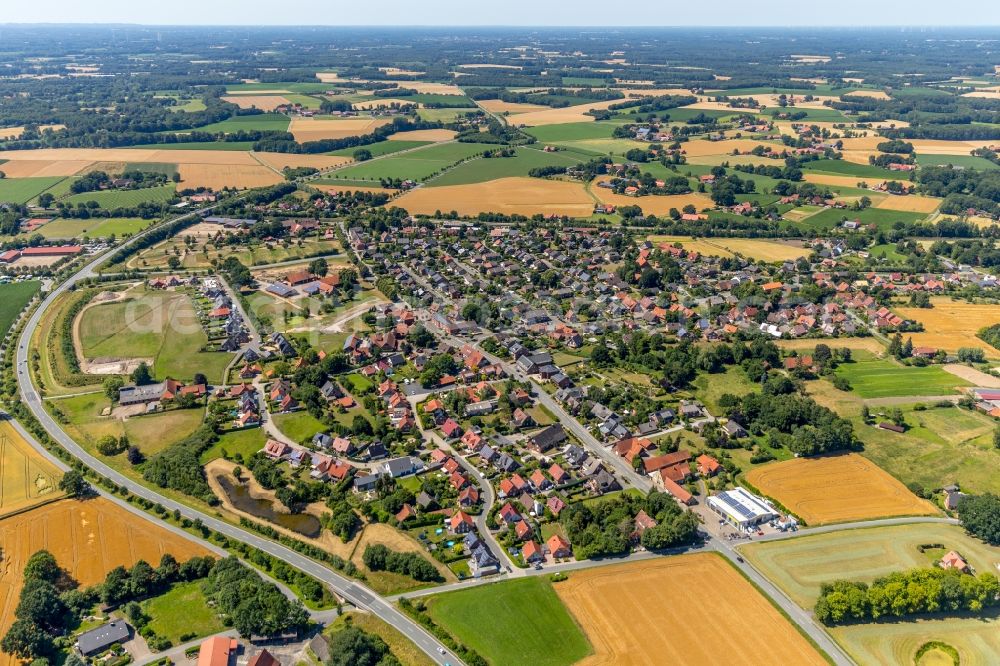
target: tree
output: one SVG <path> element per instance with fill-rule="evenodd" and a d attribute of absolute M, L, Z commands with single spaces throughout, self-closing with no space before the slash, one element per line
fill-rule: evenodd
<path fill-rule="evenodd" d="M 128 462 L 132 465 L 137 465 L 142 463 L 145 459 L 144 455 L 138 447 L 133 445 L 128 448 L 126 455 Z"/>
<path fill-rule="evenodd" d="M 15 614 L 18 619 L 27 620 L 45 629 L 60 629 L 66 621 L 66 607 L 60 598 L 58 592 L 52 583 L 41 579 L 26 580 Z"/>
<path fill-rule="evenodd" d="M 63 476 L 58 485 L 59 490 L 73 497 L 79 497 L 85 495 L 89 490 L 89 485 L 81 473 L 76 470 L 69 470 Z"/>
<path fill-rule="evenodd" d="M 104 392 L 107 397 L 113 401 L 117 401 L 119 396 L 119 391 L 125 384 L 123 379 L 118 375 L 107 377 L 103 383 Z"/>
<path fill-rule="evenodd" d="M 172 270 L 177 270 L 181 265 L 181 260 L 176 256 L 170 256 L 167 261 L 168 267 Z"/>
<path fill-rule="evenodd" d="M 323 277 L 327 275 L 329 268 L 326 259 L 322 258 L 317 258 L 309 263 L 309 271 L 318 276 Z"/>
<path fill-rule="evenodd" d="M 126 447 L 121 445 L 119 439 L 111 435 L 105 435 L 97 443 L 96 447 L 99 453 L 105 456 L 113 456 L 118 454 L 125 450 Z"/>
<path fill-rule="evenodd" d="M 432 345 L 434 341 L 434 337 L 426 327 L 421 323 L 417 323 L 408 333 L 407 338 L 414 346 L 419 348 L 428 347 Z"/>
<path fill-rule="evenodd" d="M 373 156 L 370 150 L 361 148 L 354 151 L 352 155 L 355 161 L 361 162 L 370 160 Z"/>
<path fill-rule="evenodd" d="M 379 637 L 365 632 L 353 626 L 348 626 L 343 629 L 334 633 L 331 637 L 329 645 L 330 658 L 326 666 L 395 666 L 400 663 L 390 651 L 386 643 Z"/>
<path fill-rule="evenodd" d="M 29 620 L 17 619 L 11 626 L 0 645 L 0 649 L 23 660 L 30 660 L 48 655 L 53 647 L 52 638 L 37 625 Z"/>
<path fill-rule="evenodd" d="M 138 386 L 144 385 L 152 383 L 153 379 L 148 365 L 144 362 L 140 362 L 139 364 L 133 372 L 131 376 L 133 382 Z"/>
<path fill-rule="evenodd" d="M 32 555 L 24 566 L 23 576 L 25 581 L 32 580 L 43 580 L 54 584 L 61 577 L 62 572 L 54 556 L 48 550 L 39 550 Z"/>
<path fill-rule="evenodd" d="M 977 496 L 967 496 L 960 501 L 957 508 L 962 524 L 969 533 L 974 535 L 993 546 L 1000 546 L 1000 496 L 990 493 Z"/>

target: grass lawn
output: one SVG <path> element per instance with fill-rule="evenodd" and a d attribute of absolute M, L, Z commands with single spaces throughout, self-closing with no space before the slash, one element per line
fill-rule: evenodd
<path fill-rule="evenodd" d="M 896 251 L 896 245 L 891 243 L 885 243 L 873 246 L 868 250 L 872 257 L 877 258 L 883 257 L 887 260 L 895 262 L 903 262 L 907 259 L 905 256 Z"/>
<path fill-rule="evenodd" d="M 40 281 L 28 281 L 4 284 L 0 285 L 0 330 L 5 336 L 14 323 L 19 313 L 40 288 Z"/>
<path fill-rule="evenodd" d="M 174 585 L 168 592 L 140 603 L 144 612 L 151 618 L 148 626 L 158 635 L 170 639 L 175 645 L 185 642 L 180 636 L 185 636 L 189 640 L 225 631 L 226 627 L 213 609 L 209 607 L 201 589 L 202 581 L 192 581 Z M 154 567 L 158 563 L 151 563 Z"/>
<path fill-rule="evenodd" d="M 216 443 L 201 455 L 201 463 L 205 464 L 223 456 L 223 450 L 231 457 L 240 454 L 245 459 L 263 448 L 267 438 L 263 429 L 257 427 L 227 432 L 221 435 Z"/>
<path fill-rule="evenodd" d="M 424 146 L 433 142 L 425 141 L 399 140 L 387 140 L 372 144 L 333 151 L 327 154 L 335 156 L 352 157 L 357 150 L 367 150 L 375 157 Z"/>
<path fill-rule="evenodd" d="M 515 158 L 494 158 L 474 160 L 461 165 L 429 183 L 428 187 L 476 183 L 508 177 L 528 176 L 530 169 L 547 166 L 573 166 L 582 162 L 587 156 L 576 152 L 564 151 L 553 153 L 546 153 L 541 150 L 528 147 L 518 148 Z"/>
<path fill-rule="evenodd" d="M 328 429 L 325 425 L 305 410 L 284 414 L 276 414 L 272 416 L 274 423 L 283 434 L 297 442 L 303 442 L 311 440 L 316 433 Z"/>
<path fill-rule="evenodd" d="M 741 397 L 750 393 L 761 391 L 758 383 L 751 381 L 741 367 L 729 366 L 724 373 L 710 374 L 699 373 L 693 384 L 696 389 L 696 397 L 704 403 L 711 413 L 718 414 L 722 412 L 718 401 L 724 394 L 731 394 Z"/>
<path fill-rule="evenodd" d="M 955 393 L 955 387 L 970 385 L 969 383 L 945 371 L 938 366 L 915 367 L 902 365 L 890 360 L 870 360 L 841 364 L 836 371 L 837 375 L 844 377 L 849 381 L 854 392 L 864 399 L 900 396 L 933 396 Z"/>
<path fill-rule="evenodd" d="M 971 168 L 982 170 L 1000 168 L 1000 166 L 990 161 L 983 158 L 970 155 L 938 155 L 934 154 L 926 155 L 917 154 L 916 163 L 922 166 L 941 166 L 950 165 L 958 167 Z"/>
<path fill-rule="evenodd" d="M 8 178 L 0 179 L 0 200 L 20 204 L 26 203 L 63 180 L 63 177 L 37 177 L 35 178 Z"/>
<path fill-rule="evenodd" d="M 86 236 L 93 238 L 106 238 L 112 235 L 119 237 L 133 234 L 147 227 L 156 221 L 139 218 L 101 218 L 79 219 L 57 218 L 39 228 L 31 234 L 37 233 L 48 239 L 64 239 L 79 238 Z"/>
<path fill-rule="evenodd" d="M 542 577 L 531 577 L 452 592 L 433 597 L 429 600 L 428 611 L 433 619 L 464 643 L 473 648 L 493 664 L 509 664 L 524 663 L 536 666 L 561 666 L 575 663 L 591 652 L 589 642 L 552 588 L 552 583 Z"/>
<path fill-rule="evenodd" d="M 68 205 L 75 206 L 79 203 L 87 203 L 95 200 L 103 209 L 128 208 L 133 208 L 142 203 L 151 202 L 166 202 L 176 197 L 175 184 L 167 184 L 161 186 L 131 190 L 124 190 L 89 192 L 71 195 L 61 200 Z"/>
<path fill-rule="evenodd" d="M 349 389 L 353 394 L 362 393 L 374 385 L 374 382 L 368 378 L 356 373 L 353 373 L 346 376 L 345 380 L 350 384 Z"/>
<path fill-rule="evenodd" d="M 468 113 L 473 113 L 479 110 L 478 108 L 440 108 L 438 109 L 419 109 L 418 116 L 423 120 L 433 122 L 437 121 L 446 123 L 452 122 L 458 117 Z"/>
<path fill-rule="evenodd" d="M 391 157 L 371 162 L 361 163 L 336 172 L 338 178 L 377 182 L 382 178 L 396 178 L 418 180 L 423 180 L 462 160 L 496 147 L 485 144 L 465 143 L 447 143 L 433 145 L 396 157 Z"/>
<path fill-rule="evenodd" d="M 615 127 L 619 126 L 619 123 L 596 122 L 577 122 L 571 123 L 557 124 L 527 128 L 526 132 L 538 139 L 539 143 L 556 143 L 566 141 L 575 141 L 593 139 L 611 138 Z"/>

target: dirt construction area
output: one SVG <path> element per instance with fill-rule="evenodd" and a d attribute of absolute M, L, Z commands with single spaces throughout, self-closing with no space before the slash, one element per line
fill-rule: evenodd
<path fill-rule="evenodd" d="M 938 511 L 928 502 L 918 498 L 897 480 L 865 458 L 852 454 L 808 458 L 802 457 L 755 468 L 747 473 L 747 481 L 764 494 L 774 498 L 810 525 L 817 525 L 896 516 L 937 515 Z"/>
<path fill-rule="evenodd" d="M 14 428 L 9 421 L 0 421 L 0 516 L 9 515 L 63 495 L 56 487 L 62 475 L 55 467 L 33 449 Z"/>
<path fill-rule="evenodd" d="M 3 558 L 0 562 L 0 634 L 4 634 L 14 619 L 14 613 L 22 585 L 22 572 L 27 559 L 38 550 L 45 549 L 51 552 L 62 567 L 83 586 L 93 585 L 103 580 L 108 571 L 119 565 L 129 567 L 141 558 L 156 567 L 164 554 L 170 553 L 180 562 L 210 553 L 199 545 L 156 524 L 133 514 L 103 498 L 84 501 L 63 500 L 0 520 L 0 542 L 3 546 Z M 0 653 L 0 666 L 12 666 L 18 662 L 8 655 Z"/>
<path fill-rule="evenodd" d="M 773 605 L 720 556 L 706 553 L 663 558 L 639 563 L 599 567 L 571 573 L 568 581 L 555 584 L 554 589 L 583 629 L 594 648 L 594 654 L 578 663 L 585 666 L 657 664 L 725 664 L 729 666 L 771 664 L 826 664 L 825 660 L 778 611 Z"/>

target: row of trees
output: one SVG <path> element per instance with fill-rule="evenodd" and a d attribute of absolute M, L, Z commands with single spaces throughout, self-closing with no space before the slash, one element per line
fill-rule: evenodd
<path fill-rule="evenodd" d="M 897 572 L 875 580 L 870 586 L 862 582 L 842 580 L 823 584 L 815 608 L 816 617 L 824 624 L 831 625 L 904 617 L 925 613 L 941 613 L 976 612 L 1000 606 L 1000 582 L 992 573 L 983 573 L 973 577 L 953 569 L 930 568 Z"/>

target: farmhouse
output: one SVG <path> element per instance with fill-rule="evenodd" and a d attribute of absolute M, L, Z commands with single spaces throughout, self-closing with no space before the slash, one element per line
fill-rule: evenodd
<path fill-rule="evenodd" d="M 723 491 L 708 498 L 707 502 L 709 507 L 729 523 L 742 529 L 746 529 L 771 520 L 779 516 L 777 512 L 761 498 L 750 493 L 740 486 L 732 490 Z"/>
<path fill-rule="evenodd" d="M 84 657 L 100 653 L 116 643 L 126 642 L 131 634 L 129 628 L 124 620 L 118 619 L 107 624 L 81 634 L 77 640 L 76 647 Z"/>
<path fill-rule="evenodd" d="M 198 656 L 197 666 L 228 666 L 238 647 L 237 640 L 223 636 L 215 636 L 205 640 L 201 645 Z"/>
<path fill-rule="evenodd" d="M 119 403 L 123 406 L 138 404 L 147 404 L 153 402 L 159 401 L 163 395 L 165 387 L 165 383 L 161 383 L 136 386 L 127 386 L 119 389 Z"/>

